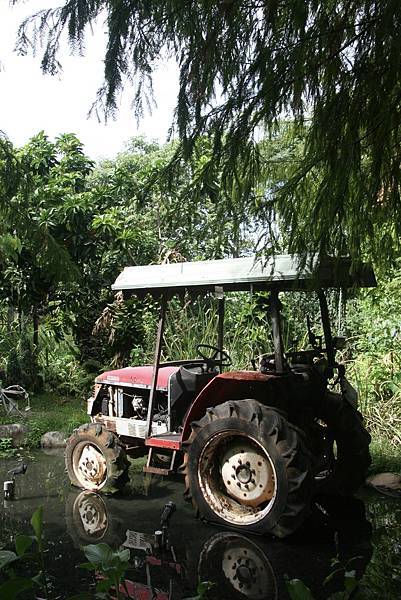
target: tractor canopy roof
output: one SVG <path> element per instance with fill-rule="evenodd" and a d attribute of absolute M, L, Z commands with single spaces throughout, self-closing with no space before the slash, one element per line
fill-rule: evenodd
<path fill-rule="evenodd" d="M 283 290 L 309 290 L 333 287 L 374 287 L 376 282 L 373 270 L 368 264 L 362 264 L 355 268 L 349 258 L 320 257 L 311 254 L 306 261 L 297 256 L 287 255 L 278 255 L 269 259 L 264 259 L 253 256 L 248 257 L 142 266 L 126 267 L 113 284 L 111 289 L 139 295 L 148 294 L 159 295 L 167 292 L 174 293 L 193 292 L 198 293 L 233 291 L 265 291 L 273 289 Z"/>

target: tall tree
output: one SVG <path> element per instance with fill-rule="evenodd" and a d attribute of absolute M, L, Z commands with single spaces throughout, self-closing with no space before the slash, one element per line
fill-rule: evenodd
<path fill-rule="evenodd" d="M 15 150 L 11 143 L 4 134 L 0 133 L 0 265 L 4 267 L 10 260 L 15 258 L 20 248 L 20 241 L 14 230 L 10 229 L 10 203 L 12 198 L 20 187 L 24 180 L 24 175 L 23 168 Z"/>
<path fill-rule="evenodd" d="M 26 20 L 19 31 L 19 51 L 24 52 L 44 41 L 42 68 L 53 74 L 60 69 L 58 54 L 63 32 L 67 32 L 72 49 L 82 51 L 86 27 L 97 19 L 105 17 L 108 39 L 105 61 L 105 84 L 99 91 L 97 104 L 107 113 L 116 111 L 118 96 L 126 83 L 134 85 L 136 110 L 140 113 L 157 61 L 167 55 L 174 55 L 181 71 L 176 116 L 181 142 L 178 152 L 187 158 L 194 152 L 197 139 L 206 133 L 213 139 L 213 164 L 221 167 L 225 184 L 249 193 L 260 179 L 264 164 L 254 137 L 260 129 L 274 133 L 279 117 L 289 113 L 306 138 L 300 161 L 288 182 L 268 191 L 275 202 L 275 214 L 279 212 L 290 231 L 290 250 L 349 251 L 356 257 L 367 251 L 379 257 L 391 257 L 398 252 L 401 223 L 400 181 L 401 85 L 401 13 L 399 0 L 203 0 L 66 0 L 60 8 L 42 11 Z"/>
<path fill-rule="evenodd" d="M 76 249 L 71 247 L 71 241 L 79 232 L 79 221 L 76 214 L 79 210 L 81 179 L 87 176 L 93 164 L 84 156 L 79 142 L 75 136 L 69 134 L 61 135 L 55 143 L 50 142 L 43 132 L 32 138 L 26 146 L 14 152 L 15 159 L 22 174 L 13 189 L 4 208 L 6 217 L 3 223 L 7 236 L 15 239 L 19 250 L 3 265 L 1 295 L 8 298 L 9 303 L 18 309 L 19 314 L 24 313 L 33 316 L 34 345 L 37 346 L 40 315 L 58 295 L 59 286 L 77 280 L 79 273 L 76 263 Z"/>

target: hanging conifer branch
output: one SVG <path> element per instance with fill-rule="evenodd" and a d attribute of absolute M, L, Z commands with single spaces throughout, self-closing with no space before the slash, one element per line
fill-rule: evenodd
<path fill-rule="evenodd" d="M 278 122 L 285 114 L 295 121 L 294 131 L 304 130 L 305 137 L 301 165 L 292 171 L 287 183 L 269 191 L 275 197 L 274 218 L 281 218 L 290 250 L 350 251 L 354 257 L 368 251 L 380 260 L 398 254 L 401 223 L 400 183 L 401 137 L 401 13 L 399 0 L 304 0 L 260 0 L 67 0 L 61 8 L 40 12 L 24 21 L 19 31 L 18 51 L 26 52 L 43 44 L 42 69 L 50 73 L 58 72 L 62 66 L 58 62 L 61 34 L 66 31 L 72 51 L 83 51 L 87 28 L 97 19 L 105 19 L 108 41 L 105 57 L 105 83 L 99 92 L 95 107 L 107 116 L 116 112 L 118 97 L 126 85 L 134 87 L 133 102 L 138 115 L 142 114 L 144 98 L 151 95 L 151 83 L 155 65 L 166 56 L 174 55 L 180 68 L 179 90 L 175 119 L 181 142 L 180 155 L 187 159 L 192 155 L 200 137 L 207 134 L 213 141 L 213 162 L 222 169 L 225 185 L 232 185 L 241 178 L 241 189 L 248 194 L 264 178 L 269 181 L 269 165 L 264 163 L 254 134 L 264 130 L 275 136 Z"/>

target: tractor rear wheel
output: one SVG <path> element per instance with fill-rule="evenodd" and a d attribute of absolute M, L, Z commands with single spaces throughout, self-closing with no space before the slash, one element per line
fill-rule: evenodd
<path fill-rule="evenodd" d="M 128 471 L 129 463 L 124 448 L 116 435 L 105 429 L 100 423 L 86 423 L 73 432 L 67 443 L 65 454 L 66 469 L 72 484 L 83 489 L 94 491 L 101 491 L 105 493 L 114 493 L 120 490 L 128 480 Z"/>
<path fill-rule="evenodd" d="M 334 492 L 346 495 L 354 493 L 365 481 L 371 461 L 369 447 L 371 440 L 371 436 L 364 427 L 362 415 L 345 399 L 340 394 L 328 393 L 325 401 L 323 419 L 326 423 L 335 442 L 336 451 L 332 466 L 332 477 L 328 478 L 327 483 L 322 485 L 322 491 Z"/>
<path fill-rule="evenodd" d="M 297 430 L 278 412 L 253 400 L 230 401 L 209 410 L 200 421 L 192 424 L 192 432 L 188 442 L 188 449 L 184 459 L 187 492 L 191 495 L 194 506 L 204 519 L 245 531 L 259 533 L 271 533 L 278 537 L 284 537 L 295 531 L 308 514 L 313 482 L 310 457 Z"/>

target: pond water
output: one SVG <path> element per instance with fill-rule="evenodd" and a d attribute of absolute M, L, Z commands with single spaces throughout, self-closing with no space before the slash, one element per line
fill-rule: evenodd
<path fill-rule="evenodd" d="M 53 453 L 36 452 L 23 460 L 29 464 L 26 474 L 17 477 L 16 498 L 12 501 L 1 500 L 0 545 L 11 550 L 15 533 L 30 533 L 29 519 L 39 505 L 43 505 L 47 568 L 53 578 L 52 598 L 64 599 L 78 592 L 94 591 L 94 575 L 78 567 L 86 560 L 80 546 L 92 543 L 105 542 L 115 548 L 122 546 L 130 549 L 132 566 L 127 573 L 127 589 L 135 600 L 178 600 L 195 595 L 198 580 L 213 582 L 207 598 L 255 600 L 288 598 L 286 579 L 300 579 L 312 592 L 314 598 L 327 598 L 344 588 L 344 569 L 334 565 L 332 559 L 337 556 L 347 571 L 354 570 L 359 583 L 359 598 L 401 598 L 401 501 L 365 491 L 358 499 L 346 500 L 321 498 L 311 517 L 299 533 L 284 541 L 245 535 L 205 524 L 195 518 L 193 508 L 182 498 L 183 486 L 181 478 L 164 478 L 132 473 L 129 490 L 118 498 L 89 494 L 71 487 L 64 469 L 63 453 Z M 170 520 L 168 545 L 162 550 L 155 541 L 154 532 L 160 528 L 160 517 L 165 505 L 169 501 L 175 502 L 176 509 Z M 1 482 L 7 479 L 7 471 L 17 464 L 17 459 L 0 461 Z M 325 583 L 328 576 L 334 571 L 338 572 Z"/>

